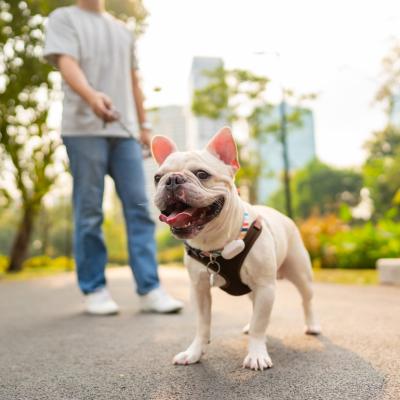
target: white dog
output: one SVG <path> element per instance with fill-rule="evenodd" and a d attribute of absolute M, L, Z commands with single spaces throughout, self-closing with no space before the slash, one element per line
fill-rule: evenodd
<path fill-rule="evenodd" d="M 291 281 L 298 289 L 302 296 L 307 334 L 319 334 L 320 328 L 312 308 L 312 273 L 310 260 L 298 230 L 293 221 L 275 210 L 262 206 L 253 206 L 240 199 L 234 183 L 234 176 L 239 167 L 236 145 L 229 128 L 225 127 L 215 135 L 204 150 L 198 151 L 179 152 L 173 142 L 162 136 L 154 136 L 152 143 L 152 155 L 160 167 L 155 177 L 156 190 L 155 203 L 161 212 L 160 219 L 170 225 L 172 233 L 186 243 L 185 265 L 188 269 L 195 296 L 198 315 L 197 330 L 194 340 L 186 350 L 176 355 L 172 361 L 176 364 L 191 364 L 199 361 L 210 339 L 211 301 L 210 286 L 218 286 L 237 295 L 248 292 L 253 304 L 253 313 L 248 330 L 249 336 L 248 353 L 242 365 L 247 368 L 263 370 L 273 365 L 267 350 L 265 335 L 275 295 L 275 283 L 278 275 Z M 235 266 L 222 268 L 225 262 L 234 262 Z M 250 235 L 254 244 L 248 243 Z M 249 225 L 256 221 L 255 227 Z M 236 262 L 240 257 L 243 262 Z"/>

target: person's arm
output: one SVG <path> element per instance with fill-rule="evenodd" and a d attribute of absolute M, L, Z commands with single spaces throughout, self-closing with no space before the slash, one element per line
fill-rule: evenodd
<path fill-rule="evenodd" d="M 112 103 L 108 96 L 101 92 L 97 91 L 90 86 L 86 78 L 77 61 L 73 57 L 66 55 L 59 55 L 57 58 L 57 65 L 63 78 L 66 82 L 92 109 L 97 116 L 104 121 L 109 122 L 115 121 L 117 118 L 113 109 Z"/>
<path fill-rule="evenodd" d="M 146 119 L 146 113 L 144 107 L 144 102 L 143 95 L 142 91 L 140 87 L 139 78 L 137 69 L 132 69 L 131 75 L 132 77 L 132 86 L 133 96 L 135 101 L 136 109 L 137 116 L 140 128 L 140 141 L 146 146 L 150 147 L 151 138 L 150 136 L 152 130 L 146 127 L 147 120 Z"/>

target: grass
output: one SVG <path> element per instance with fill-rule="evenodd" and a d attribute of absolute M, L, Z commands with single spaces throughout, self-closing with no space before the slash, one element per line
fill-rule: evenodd
<path fill-rule="evenodd" d="M 14 273 L 7 273 L 4 271 L 0 271 L 0 282 L 5 280 L 9 281 L 26 280 L 32 279 L 41 278 L 62 273 L 70 271 L 70 269 L 63 268 L 57 267 L 49 267 L 47 266 L 43 268 L 26 268 L 20 272 Z"/>

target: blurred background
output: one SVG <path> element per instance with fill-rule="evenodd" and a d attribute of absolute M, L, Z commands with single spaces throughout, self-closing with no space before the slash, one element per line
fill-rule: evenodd
<path fill-rule="evenodd" d="M 170 136 L 182 150 L 202 147 L 221 126 L 230 124 L 238 141 L 242 168 L 236 179 L 242 197 L 252 202 L 273 206 L 296 220 L 311 256 L 317 277 L 329 280 L 333 270 L 337 280 L 376 282 L 375 265 L 378 258 L 400 257 L 400 8 L 395 0 L 322 2 L 313 0 L 271 2 L 258 0 L 216 1 L 107 0 L 108 11 L 126 21 L 137 37 L 137 51 L 148 113 L 155 133 Z M 0 1 L 0 277 L 38 275 L 73 269 L 71 187 L 65 151 L 59 137 L 62 98 L 60 75 L 41 58 L 46 17 L 54 8 L 74 3 L 70 1 Z M 106 182 L 104 231 L 111 265 L 127 263 L 125 230 L 119 202 L 111 181 Z M 157 234 L 160 264 L 181 263 L 183 246 L 171 237 L 167 228 L 159 224 Z M 150 198 L 155 165 L 150 159 L 145 164 Z M 158 220 L 157 212 L 151 205 L 154 218 Z"/>

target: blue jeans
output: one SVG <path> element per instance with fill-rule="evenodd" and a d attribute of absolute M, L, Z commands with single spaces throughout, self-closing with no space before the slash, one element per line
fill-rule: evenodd
<path fill-rule="evenodd" d="M 126 224 L 129 254 L 129 262 L 136 281 L 138 294 L 143 295 L 159 286 L 156 258 L 156 249 L 154 237 L 155 225 L 149 214 L 145 186 L 141 147 L 135 139 L 121 138 L 91 137 L 62 137 L 66 147 L 73 179 L 73 197 L 75 228 L 74 239 L 74 248 L 79 286 L 84 294 L 88 294 L 106 285 L 105 268 L 107 261 L 107 253 L 101 228 L 103 220 L 102 206 L 105 175 L 109 174 L 114 180 L 118 195 L 121 200 Z"/>

